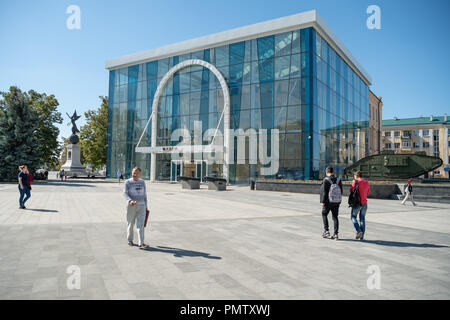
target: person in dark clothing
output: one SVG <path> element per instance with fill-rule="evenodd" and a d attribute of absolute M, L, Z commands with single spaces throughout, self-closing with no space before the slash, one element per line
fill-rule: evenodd
<path fill-rule="evenodd" d="M 328 215 L 331 210 L 332 215 L 334 227 L 334 233 L 332 239 L 338 240 L 339 224 L 338 215 L 339 211 L 339 207 L 342 200 L 342 183 L 340 178 L 335 177 L 334 170 L 331 166 L 326 169 L 326 176 L 323 180 L 320 191 L 320 201 L 322 208 L 322 215 L 324 227 L 324 232 L 322 236 L 324 238 L 330 238 L 329 226 L 328 219 Z"/>
<path fill-rule="evenodd" d="M 28 169 L 26 165 L 21 165 L 19 168 L 20 172 L 18 175 L 18 181 L 19 185 L 18 186 L 20 195 L 19 202 L 19 208 L 22 209 L 26 209 L 25 204 L 27 200 L 31 197 L 30 187 L 28 181 L 28 173 L 29 175 Z"/>

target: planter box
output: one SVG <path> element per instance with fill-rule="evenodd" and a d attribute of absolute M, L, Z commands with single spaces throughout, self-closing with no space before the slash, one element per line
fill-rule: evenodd
<path fill-rule="evenodd" d="M 227 190 L 226 189 L 226 181 L 222 181 L 221 180 L 217 181 L 208 181 L 208 190 L 223 191 Z"/>
<path fill-rule="evenodd" d="M 182 189 L 200 189 L 200 179 L 197 178 L 183 177 L 180 176 L 179 179 L 181 181 Z"/>

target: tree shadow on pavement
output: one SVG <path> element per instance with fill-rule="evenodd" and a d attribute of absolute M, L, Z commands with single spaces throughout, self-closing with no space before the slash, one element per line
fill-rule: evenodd
<path fill-rule="evenodd" d="M 448 248 L 448 246 L 444 245 L 440 245 L 424 243 L 419 243 L 399 242 L 395 241 L 375 240 L 367 240 L 345 239 L 341 239 L 338 241 L 342 241 L 359 242 L 373 244 L 386 246 L 399 247 L 407 247 L 428 248 Z"/>
<path fill-rule="evenodd" d="M 159 246 L 155 247 L 150 247 L 147 249 L 145 249 L 145 251 L 149 251 L 167 253 L 172 254 L 176 257 L 200 257 L 210 259 L 214 259 L 218 260 L 223 258 L 216 256 L 212 256 L 208 253 L 206 253 L 194 251 L 182 249 L 169 247 Z"/>

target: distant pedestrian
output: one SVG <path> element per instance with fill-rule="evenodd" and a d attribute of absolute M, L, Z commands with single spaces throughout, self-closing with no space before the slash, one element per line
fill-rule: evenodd
<path fill-rule="evenodd" d="M 123 176 L 120 169 L 118 169 L 117 172 L 117 176 L 119 184 L 120 184 L 120 180 L 123 179 Z"/>
<path fill-rule="evenodd" d="M 57 181 L 59 178 L 59 171 L 57 171 L 56 176 Z"/>
<path fill-rule="evenodd" d="M 323 179 L 320 191 L 320 201 L 322 208 L 322 215 L 324 227 L 324 231 L 322 235 L 323 238 L 330 238 L 338 240 L 339 226 L 339 221 L 338 217 L 339 211 L 339 207 L 342 200 L 342 183 L 340 178 L 335 177 L 334 170 L 331 166 L 326 169 L 326 177 Z M 332 214 L 334 229 L 334 233 L 332 237 L 330 237 L 328 218 L 328 215 L 331 210 Z"/>
<path fill-rule="evenodd" d="M 59 173 L 59 178 L 60 176 L 61 181 L 63 181 L 65 173 L 63 169 L 61 169 Z"/>
<path fill-rule="evenodd" d="M 134 246 L 133 240 L 134 236 L 134 225 L 136 224 L 139 240 L 139 249 L 147 249 L 149 246 L 144 243 L 144 228 L 146 213 L 148 207 L 147 202 L 147 197 L 145 181 L 141 179 L 140 180 L 141 170 L 138 166 L 132 169 L 132 178 L 125 181 L 124 190 L 124 195 L 127 201 L 127 230 L 128 246 Z"/>
<path fill-rule="evenodd" d="M 19 200 L 19 208 L 22 209 L 26 209 L 25 204 L 27 200 L 31 197 L 31 194 L 30 189 L 28 183 L 28 169 L 26 165 L 22 165 L 18 167 L 20 171 L 18 175 L 18 181 L 19 185 L 18 186 L 20 195 Z"/>
<path fill-rule="evenodd" d="M 356 237 L 357 240 L 364 240 L 364 238 L 366 227 L 365 218 L 368 207 L 368 202 L 367 198 L 370 192 L 370 186 L 369 182 L 363 179 L 361 171 L 356 171 L 354 174 L 354 179 L 351 186 L 350 191 L 351 195 L 353 191 L 356 187 L 359 201 L 355 203 L 351 210 L 351 219 L 357 232 Z M 357 221 L 358 216 L 359 214 L 359 222 Z"/>
<path fill-rule="evenodd" d="M 404 194 L 405 194 L 404 198 L 402 202 L 402 205 L 406 205 L 405 204 L 408 199 L 412 202 L 413 206 L 416 206 L 416 204 L 414 201 L 413 193 L 412 180 L 410 177 L 408 180 L 408 182 L 404 187 Z"/>

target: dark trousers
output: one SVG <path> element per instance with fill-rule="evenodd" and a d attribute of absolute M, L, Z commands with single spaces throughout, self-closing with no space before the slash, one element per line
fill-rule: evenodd
<path fill-rule="evenodd" d="M 325 231 L 329 231 L 328 215 L 330 211 L 332 212 L 332 216 L 334 225 L 334 234 L 338 234 L 339 228 L 339 222 L 338 218 L 339 208 L 340 204 L 331 204 L 329 203 L 324 206 L 326 207 L 322 209 L 322 215 L 324 227 Z"/>

